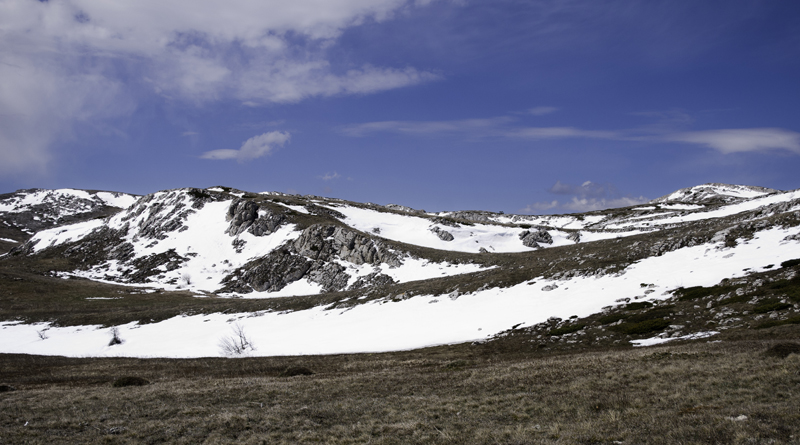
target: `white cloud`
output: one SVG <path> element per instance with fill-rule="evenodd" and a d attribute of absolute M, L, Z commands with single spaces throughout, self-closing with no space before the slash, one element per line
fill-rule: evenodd
<path fill-rule="evenodd" d="M 319 177 L 324 181 L 328 181 L 340 178 L 342 176 L 338 174 L 338 173 L 334 171 L 333 173 L 327 173 Z"/>
<path fill-rule="evenodd" d="M 290 134 L 286 132 L 273 131 L 252 137 L 243 143 L 240 149 L 236 150 L 232 149 L 221 149 L 205 152 L 200 158 L 215 160 L 224 160 L 235 159 L 240 162 L 247 161 L 265 156 L 271 153 L 276 147 L 283 146 L 290 138 Z"/>
<path fill-rule="evenodd" d="M 134 111 L 133 92 L 144 86 L 171 99 L 199 103 L 229 98 L 253 105 L 299 101 L 312 96 L 371 93 L 435 80 L 438 75 L 408 67 L 376 67 L 365 65 L 340 72 L 329 64 L 325 51 L 346 28 L 366 22 L 388 20 L 397 12 L 426 3 L 401 0 L 239 0 L 234 4 L 220 0 L 116 0 L 110 3 L 92 0 L 60 0 L 56 1 L 4 0 L 0 2 L 0 130 L 0 175 L 15 171 L 44 171 L 52 154 L 50 145 L 68 135 L 75 124 L 126 115 Z"/>
<path fill-rule="evenodd" d="M 740 152 L 761 151 L 773 149 L 785 149 L 800 155 L 800 133 L 778 128 L 753 128 L 749 129 L 728 129 L 701 131 L 680 133 L 667 136 L 667 140 L 705 145 L 715 149 L 725 154 Z"/>
<path fill-rule="evenodd" d="M 686 113 L 673 112 L 668 114 L 669 120 L 663 117 L 666 113 L 637 113 L 637 115 L 661 117 L 660 123 L 629 130 L 589 130 L 572 127 L 528 127 L 516 125 L 517 120 L 511 117 L 503 117 L 441 121 L 387 121 L 369 122 L 345 127 L 340 131 L 348 136 L 361 137 L 373 133 L 388 132 L 420 136 L 430 136 L 442 134 L 459 134 L 472 137 L 497 137 L 535 140 L 572 139 L 576 138 L 621 141 L 631 141 L 654 144 L 669 142 L 680 142 L 707 146 L 726 154 L 741 152 L 781 149 L 800 154 L 800 133 L 780 128 L 761 128 L 723 129 L 688 132 L 675 132 L 674 127 L 692 122 Z"/>
<path fill-rule="evenodd" d="M 513 130 L 507 133 L 508 136 L 529 139 L 552 139 L 575 138 L 612 139 L 617 139 L 621 137 L 619 133 L 611 131 L 605 131 L 583 130 L 571 127 L 530 127 Z"/>
<path fill-rule="evenodd" d="M 584 198 L 574 197 L 568 202 L 562 202 L 555 200 L 548 202 L 539 202 L 531 204 L 520 210 L 523 213 L 536 213 L 540 214 L 545 212 L 553 214 L 568 213 L 579 213 L 604 209 L 625 207 L 643 204 L 649 202 L 649 198 L 641 197 L 624 197 L 611 199 L 599 198 Z"/>
<path fill-rule="evenodd" d="M 578 213 L 588 211 L 639 205 L 650 201 L 645 197 L 622 196 L 613 184 L 600 184 L 585 180 L 580 186 L 562 182 L 558 180 L 547 192 L 558 195 L 573 195 L 569 201 L 564 202 L 557 200 L 539 202 L 531 204 L 520 210 L 524 213 Z"/>
<path fill-rule="evenodd" d="M 360 137 L 370 133 L 387 132 L 416 135 L 432 135 L 446 133 L 453 133 L 491 135 L 501 135 L 500 126 L 514 121 L 509 117 L 496 117 L 498 118 L 473 119 L 442 121 L 380 121 L 354 125 L 343 128 L 342 133 L 351 136 Z"/>

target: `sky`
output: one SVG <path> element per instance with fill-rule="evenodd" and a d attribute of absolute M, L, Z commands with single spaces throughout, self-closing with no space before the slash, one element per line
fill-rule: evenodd
<path fill-rule="evenodd" d="M 473 209 L 531 214 L 569 213 L 639 204 L 679 189 L 710 182 L 754 185 L 786 190 L 800 188 L 800 2 L 793 0 L 296 0 L 114 0 L 0 0 L 0 194 L 23 188 L 79 188 L 145 194 L 169 188 L 227 186 L 254 192 L 273 191 L 406 206 L 433 211 Z"/>

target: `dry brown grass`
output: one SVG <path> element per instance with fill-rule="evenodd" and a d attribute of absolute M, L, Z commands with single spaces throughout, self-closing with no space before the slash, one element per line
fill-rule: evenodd
<path fill-rule="evenodd" d="M 375 443 L 379 444 L 428 443 L 522 444 L 545 443 L 664 443 L 796 443 L 800 433 L 800 356 L 794 353 L 783 359 L 765 354 L 771 343 L 764 341 L 701 343 L 643 349 L 587 352 L 567 355 L 484 355 L 478 346 L 462 346 L 399 353 L 285 358 L 168 360 L 114 359 L 74 359 L 4 355 L 0 381 L 18 389 L 0 394 L 0 443 Z M 111 383 L 121 375 L 138 376 L 149 381 L 150 385 L 114 388 Z M 316 373 L 310 376 L 279 377 L 290 366 L 305 366 Z"/>

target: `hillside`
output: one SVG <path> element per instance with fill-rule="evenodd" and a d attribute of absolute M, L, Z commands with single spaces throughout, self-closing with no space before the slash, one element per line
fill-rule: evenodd
<path fill-rule="evenodd" d="M 543 216 L 508 215 L 482 211 L 425 212 L 398 205 L 367 204 L 314 196 L 246 192 L 225 187 L 168 190 L 141 197 L 100 192 L 20 191 L 0 198 L 0 218 L 13 234 L 5 238 L 14 248 L 0 260 L 4 304 L 0 308 L 0 352 L 92 356 L 194 357 L 228 355 L 285 355 L 391 351 L 474 341 L 488 348 L 569 348 L 571 344 L 642 345 L 710 337 L 795 323 L 800 315 L 796 258 L 800 258 L 800 190 L 785 192 L 755 187 L 708 184 L 675 192 L 644 205 L 579 214 Z"/>

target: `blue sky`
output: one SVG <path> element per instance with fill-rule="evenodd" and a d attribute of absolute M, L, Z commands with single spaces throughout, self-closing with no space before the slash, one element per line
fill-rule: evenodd
<path fill-rule="evenodd" d="M 800 8 L 798 1 L 466 0 L 301 0 L 285 1 L 149 0 L 0 0 L 0 193 L 28 187 L 105 189 L 143 194 L 173 187 L 226 185 L 246 190 L 311 194 L 384 204 L 395 203 L 430 210 L 482 209 L 510 213 L 561 213 L 637 204 L 687 186 L 716 182 L 794 189 L 800 187 Z"/>

